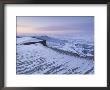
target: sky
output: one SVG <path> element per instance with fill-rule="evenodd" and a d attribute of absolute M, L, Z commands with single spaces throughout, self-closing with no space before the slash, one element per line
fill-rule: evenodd
<path fill-rule="evenodd" d="M 68 33 L 73 34 L 82 33 L 93 34 L 94 32 L 94 16 L 17 16 L 17 34 L 61 34 L 66 33 L 64 34 Z"/>

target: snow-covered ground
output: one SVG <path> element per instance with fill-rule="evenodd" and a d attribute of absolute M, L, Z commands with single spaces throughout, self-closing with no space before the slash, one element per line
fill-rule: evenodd
<path fill-rule="evenodd" d="M 16 56 L 17 54 L 16 67 L 16 73 L 19 74 L 94 74 L 94 44 L 92 41 L 88 41 L 80 39 L 72 39 L 58 38 L 47 36 L 17 36 L 17 49 Z M 23 43 L 28 42 L 38 42 L 43 40 L 47 40 L 46 41 L 47 46 L 43 46 L 41 43 L 37 43 L 28 45 L 23 45 Z"/>

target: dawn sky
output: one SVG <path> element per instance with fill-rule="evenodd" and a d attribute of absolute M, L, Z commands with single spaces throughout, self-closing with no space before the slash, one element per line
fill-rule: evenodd
<path fill-rule="evenodd" d="M 56 33 L 54 34 L 65 33 L 93 33 L 94 31 L 94 17 L 92 16 L 17 16 L 17 34 L 52 34 Z"/>

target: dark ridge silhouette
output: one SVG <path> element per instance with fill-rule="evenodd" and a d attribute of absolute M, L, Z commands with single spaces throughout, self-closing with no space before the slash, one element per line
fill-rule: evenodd
<path fill-rule="evenodd" d="M 23 38 L 21 36 L 17 36 L 17 38 Z"/>
<path fill-rule="evenodd" d="M 41 40 L 43 41 L 33 42 L 27 42 L 20 44 L 23 45 L 28 45 L 33 44 L 40 43 L 44 46 L 47 46 L 46 41 L 47 40 Z"/>

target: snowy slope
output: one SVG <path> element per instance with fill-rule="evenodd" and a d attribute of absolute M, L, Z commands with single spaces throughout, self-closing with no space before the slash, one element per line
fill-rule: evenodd
<path fill-rule="evenodd" d="M 20 44 L 18 44 L 17 45 L 17 50 L 16 55 L 17 53 L 16 71 L 17 74 L 93 74 L 94 72 L 94 62 L 93 58 L 91 59 L 84 58 L 80 57 L 76 57 L 73 55 L 67 54 L 73 52 L 79 53 L 78 52 L 82 53 L 82 49 L 84 45 L 81 44 L 89 45 L 85 47 L 87 48 L 86 49 L 91 51 L 92 49 L 93 51 L 93 44 L 91 44 L 87 42 L 85 43 L 84 41 L 82 42 L 77 43 L 79 42 L 74 40 L 71 43 L 71 41 L 63 40 L 63 39 L 61 40 L 59 39 L 46 36 L 40 36 L 38 37 L 25 37 L 17 38 L 17 43 L 18 43 L 20 43 Z M 40 40 L 46 40 L 47 42 L 47 47 L 39 43 L 27 45 L 20 45 L 22 44 L 21 43 L 28 42 L 33 41 L 38 41 Z M 75 48 L 75 50 L 73 49 L 71 48 Z M 89 56 L 92 54 L 88 55 Z M 74 41 L 74 44 L 73 42 Z M 65 52 L 66 51 L 68 52 Z"/>
<path fill-rule="evenodd" d="M 79 56 L 81 57 L 90 58 L 94 59 L 94 49 L 93 42 L 89 42 L 85 40 L 79 39 L 65 40 L 64 40 L 53 38 L 46 36 L 42 36 L 38 38 L 41 39 L 48 41 L 47 42 L 48 47 L 50 47 L 58 49 L 65 51 L 72 52 L 70 53 L 75 53 Z"/>

